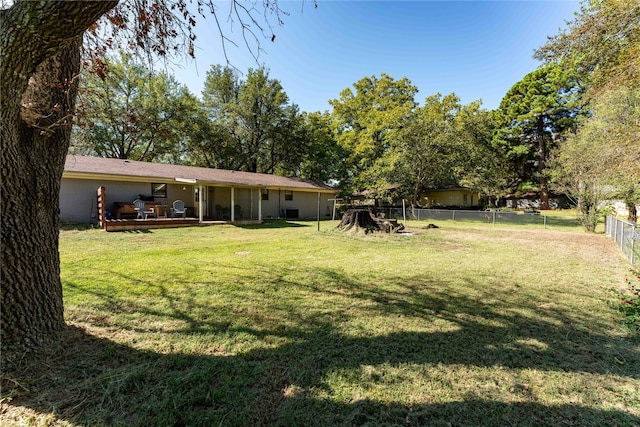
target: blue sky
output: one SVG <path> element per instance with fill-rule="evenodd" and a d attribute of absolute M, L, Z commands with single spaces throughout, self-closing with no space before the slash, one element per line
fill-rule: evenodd
<path fill-rule="evenodd" d="M 274 26 L 275 41 L 261 40 L 263 50 L 256 63 L 242 40 L 237 26 L 224 32 L 239 45 L 227 45 L 227 59 L 242 72 L 263 65 L 270 69 L 270 77 L 280 81 L 291 102 L 308 112 L 330 110 L 329 100 L 338 98 L 341 91 L 366 76 L 388 74 L 396 80 L 407 77 L 419 90 L 416 100 L 421 103 L 429 95 L 455 92 L 465 104 L 481 98 L 486 109 L 495 109 L 510 87 L 540 65 L 532 57 L 533 51 L 566 24 L 579 9 L 579 2 L 571 0 L 435 1 L 353 1 L 319 0 L 315 10 L 312 3 L 299 0 L 281 1 L 280 6 L 291 14 L 283 17 L 284 26 Z M 214 64 L 225 64 L 219 37 L 212 29 L 213 20 L 209 19 L 198 23 L 195 60 L 172 70 L 179 81 L 187 85 L 193 93 L 200 95 L 207 70 Z M 224 5 L 220 16 L 223 24 L 227 14 Z"/>

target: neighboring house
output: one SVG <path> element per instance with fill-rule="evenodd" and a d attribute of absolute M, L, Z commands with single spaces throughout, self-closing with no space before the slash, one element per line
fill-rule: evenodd
<path fill-rule="evenodd" d="M 480 207 L 480 193 L 469 189 L 457 186 L 447 186 L 443 188 L 427 190 L 422 192 L 419 202 L 421 206 L 431 208 L 445 207 L 448 208 L 476 208 Z"/>
<path fill-rule="evenodd" d="M 261 220 L 265 218 L 297 218 L 316 217 L 320 208 L 320 216 L 330 216 L 334 204 L 329 200 L 335 197 L 336 191 L 328 186 L 301 179 L 265 174 L 115 159 L 69 155 L 66 159 L 62 180 L 60 199 L 60 219 L 66 222 L 97 223 L 97 189 L 105 187 L 105 204 L 110 216 L 127 216 L 132 212 L 127 208 L 137 197 L 153 202 L 169 213 L 174 200 L 183 200 L 188 208 L 188 215 L 202 220 L 224 220 L 234 222 L 242 220 Z"/>
<path fill-rule="evenodd" d="M 512 194 L 504 196 L 505 206 L 512 209 L 540 209 L 540 200 L 538 192 L 529 192 L 516 195 Z M 566 195 L 561 194 L 549 193 L 549 205 L 551 209 L 566 209 L 572 207 L 572 203 Z"/>

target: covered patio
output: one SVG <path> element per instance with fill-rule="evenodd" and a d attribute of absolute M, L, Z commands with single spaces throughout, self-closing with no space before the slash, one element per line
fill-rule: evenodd
<path fill-rule="evenodd" d="M 261 213 L 261 209 L 259 209 L 258 219 L 235 219 L 234 204 L 231 209 L 231 217 L 227 220 L 219 220 L 205 219 L 203 214 L 205 210 L 202 199 L 198 205 L 198 217 L 190 217 L 184 216 L 173 217 L 168 214 L 168 210 L 166 206 L 164 208 L 163 216 L 154 216 L 143 218 L 110 218 L 107 213 L 106 190 L 104 186 L 100 186 L 97 191 L 98 223 L 100 227 L 106 231 L 122 231 L 152 229 L 218 225 L 223 224 L 232 224 L 245 225 L 258 224 L 262 222 Z M 200 191 L 204 192 L 201 187 Z"/>

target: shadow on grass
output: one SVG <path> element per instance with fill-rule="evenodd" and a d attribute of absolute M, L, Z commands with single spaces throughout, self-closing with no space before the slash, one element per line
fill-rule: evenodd
<path fill-rule="evenodd" d="M 404 337 L 363 339 L 358 342 L 322 340 L 323 344 L 316 343 L 231 357 L 167 354 L 141 351 L 90 335 L 78 328 L 68 327 L 60 347 L 51 350 L 50 354 L 19 369 L 2 373 L 3 404 L 0 418 L 10 425 L 11 417 L 19 418 L 21 405 L 47 417 L 86 425 L 169 426 L 203 425 L 254 426 L 322 426 L 337 425 L 360 426 L 407 425 L 440 426 L 569 425 L 592 426 L 631 426 L 640 424 L 640 417 L 618 410 L 601 410 L 576 404 L 546 405 L 527 400 L 512 402 L 496 401 L 487 396 L 471 393 L 462 401 L 411 405 L 360 399 L 332 400 L 311 396 L 312 390 L 325 388 L 324 375 L 346 367 L 339 361 L 351 358 L 353 351 L 360 351 L 357 363 L 370 364 L 393 360 L 424 361 L 417 353 L 425 351 L 424 344 L 407 353 L 406 348 L 391 350 L 395 344 L 406 344 Z M 426 337 L 415 336 L 413 341 L 417 344 Z"/>
<path fill-rule="evenodd" d="M 92 229 L 96 229 L 100 228 L 97 225 L 93 224 L 80 223 L 66 222 L 62 222 L 62 220 L 59 224 L 59 230 L 64 231 L 83 231 Z"/>
<path fill-rule="evenodd" d="M 248 229 L 272 229 L 289 228 L 308 227 L 312 224 L 302 224 L 298 222 L 298 220 L 274 219 L 267 219 L 261 224 L 255 224 L 239 225 L 235 225 L 239 228 Z M 303 220 L 299 220 L 301 222 Z"/>
<path fill-rule="evenodd" d="M 410 317 L 425 322 L 447 322 L 455 327 L 436 329 L 432 332 L 399 331 L 372 336 L 347 335 L 340 328 L 347 315 L 336 308 L 311 312 L 289 306 L 281 297 L 254 301 L 258 304 L 270 301 L 270 309 L 284 321 L 276 326 L 223 310 L 219 313 L 187 295 L 176 296 L 160 286 L 154 294 L 170 301 L 168 312 L 155 311 L 134 299 L 119 299 L 107 294 L 95 294 L 105 302 L 105 313 L 136 313 L 182 321 L 183 328 L 171 331 L 149 324 L 146 332 L 201 336 L 204 347 L 213 334 L 254 337 L 265 342 L 271 337 L 283 338 L 284 344 L 230 354 L 169 354 L 139 350 L 92 335 L 79 328 L 68 326 L 60 343 L 37 360 L 21 363 L 2 373 L 5 417 L 21 406 L 71 422 L 92 425 L 151 425 L 158 426 L 215 425 L 245 426 L 414 425 L 517 426 L 540 425 L 640 425 L 640 417 L 615 409 L 602 410 L 577 404 L 549 405 L 538 403 L 523 384 L 507 384 L 516 394 L 512 402 L 471 387 L 462 400 L 428 395 L 428 391 L 415 390 L 420 402 L 434 403 L 401 404 L 388 395 L 377 401 L 350 391 L 342 397 L 329 378 L 342 377 L 356 387 L 385 386 L 384 374 L 362 381 L 364 367 L 424 366 L 426 376 L 434 375 L 433 366 L 443 370 L 473 367 L 617 376 L 638 380 L 640 356 L 631 342 L 589 331 L 589 313 L 570 315 L 560 306 L 539 308 L 532 304 L 522 308 L 535 311 L 531 316 L 506 308 L 508 289 L 489 303 L 463 295 L 451 295 L 440 285 L 420 277 L 387 280 L 396 284 L 384 290 L 355 281 L 341 272 L 327 269 L 307 272 L 316 277 L 308 283 L 288 283 L 284 277 L 277 284 L 278 288 L 305 287 L 318 297 L 337 296 L 350 300 L 350 308 L 360 303 L 366 319 Z M 626 357 L 624 364 L 616 363 L 613 356 Z M 407 382 L 410 389 L 411 378 L 394 380 Z M 210 317 L 201 316 L 202 311 L 211 313 Z M 603 330 L 595 323 L 593 330 Z"/>

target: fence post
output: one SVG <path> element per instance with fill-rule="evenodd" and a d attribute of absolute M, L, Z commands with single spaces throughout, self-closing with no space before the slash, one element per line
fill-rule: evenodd
<path fill-rule="evenodd" d="M 320 232 L 320 212 L 321 198 L 321 194 L 322 193 L 318 192 L 317 197 L 317 231 Z"/>
<path fill-rule="evenodd" d="M 543 229 L 547 230 L 546 229 L 546 221 L 547 219 L 546 214 L 543 214 Z"/>
<path fill-rule="evenodd" d="M 455 210 L 452 210 L 452 221 L 455 222 Z"/>
<path fill-rule="evenodd" d="M 496 212 L 494 210 L 492 213 L 492 223 L 494 227 L 495 225 Z"/>
<path fill-rule="evenodd" d="M 405 228 L 406 226 L 406 212 L 405 199 L 402 200 L 403 208 L 403 222 Z"/>

